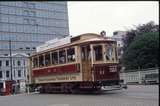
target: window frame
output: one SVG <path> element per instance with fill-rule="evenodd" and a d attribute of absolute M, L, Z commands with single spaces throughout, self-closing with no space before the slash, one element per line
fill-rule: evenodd
<path fill-rule="evenodd" d="M 18 77 L 22 77 L 22 71 L 20 70 L 18 70 Z"/>
<path fill-rule="evenodd" d="M 9 60 L 6 60 L 6 66 L 9 66 L 10 65 Z"/>
<path fill-rule="evenodd" d="M 0 71 L 0 78 L 3 78 L 3 73 L 4 72 Z"/>
<path fill-rule="evenodd" d="M 2 61 L 0 59 L 0 67 L 2 67 Z"/>
<path fill-rule="evenodd" d="M 17 60 L 17 66 L 21 66 L 21 61 L 19 60 Z"/>
<path fill-rule="evenodd" d="M 6 78 L 9 78 L 10 76 L 10 71 L 8 69 L 6 72 Z"/>

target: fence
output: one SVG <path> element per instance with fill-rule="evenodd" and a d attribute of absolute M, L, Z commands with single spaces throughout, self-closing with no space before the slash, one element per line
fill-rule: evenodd
<path fill-rule="evenodd" d="M 125 84 L 144 84 L 146 80 L 146 75 L 157 74 L 157 78 L 153 78 L 151 79 L 150 77 L 150 81 L 157 81 L 155 82 L 159 83 L 159 69 L 157 68 L 151 68 L 147 69 L 143 69 L 133 70 L 129 70 L 129 72 L 126 72 L 120 73 L 120 79 L 123 79 Z"/>

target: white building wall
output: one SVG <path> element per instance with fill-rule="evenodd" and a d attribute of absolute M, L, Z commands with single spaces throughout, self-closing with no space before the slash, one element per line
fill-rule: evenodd
<path fill-rule="evenodd" d="M 27 56 L 23 54 L 13 54 L 12 57 L 12 79 L 17 82 L 20 82 L 15 84 L 16 85 L 20 85 L 20 92 L 25 92 L 25 85 L 28 80 L 27 78 L 28 72 L 28 68 L 29 70 L 28 65 L 29 67 L 28 62 L 28 56 Z M 11 80 L 11 74 L 10 60 L 9 56 L 0 56 L 0 61 L 2 62 L 2 66 L 0 67 L 0 71 L 2 71 L 2 78 L 0 78 L 0 82 L 5 82 L 7 80 Z M 9 72 L 9 76 L 7 79 L 6 75 L 6 71 L 9 71 L 10 73 Z M 18 74 L 18 70 L 21 70 L 21 75 L 19 78 Z M 6 66 L 6 60 L 9 60 L 9 66 Z M 17 63 L 19 60 L 21 64 L 19 66 Z"/>
<path fill-rule="evenodd" d="M 128 33 L 125 31 L 115 31 L 113 34 L 112 39 L 116 40 L 117 41 L 118 55 L 119 60 L 122 56 L 123 52 L 122 47 L 124 46 L 123 39 L 126 35 Z"/>

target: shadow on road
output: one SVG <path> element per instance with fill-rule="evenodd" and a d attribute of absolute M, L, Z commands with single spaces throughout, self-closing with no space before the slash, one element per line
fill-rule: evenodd
<path fill-rule="evenodd" d="M 122 93 L 123 92 L 118 90 L 116 91 L 108 91 L 94 92 L 83 92 L 69 93 L 59 93 L 61 92 L 57 93 L 36 93 L 34 94 L 48 95 L 92 95 L 90 96 L 96 95 L 94 96 L 99 95 L 113 95 Z"/>

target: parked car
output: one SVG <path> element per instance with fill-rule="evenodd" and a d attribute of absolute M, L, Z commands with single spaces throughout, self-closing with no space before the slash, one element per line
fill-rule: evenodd
<path fill-rule="evenodd" d="M 157 73 L 152 73 L 154 74 L 149 74 L 145 75 L 144 82 L 146 84 L 159 84 L 159 74 Z"/>

